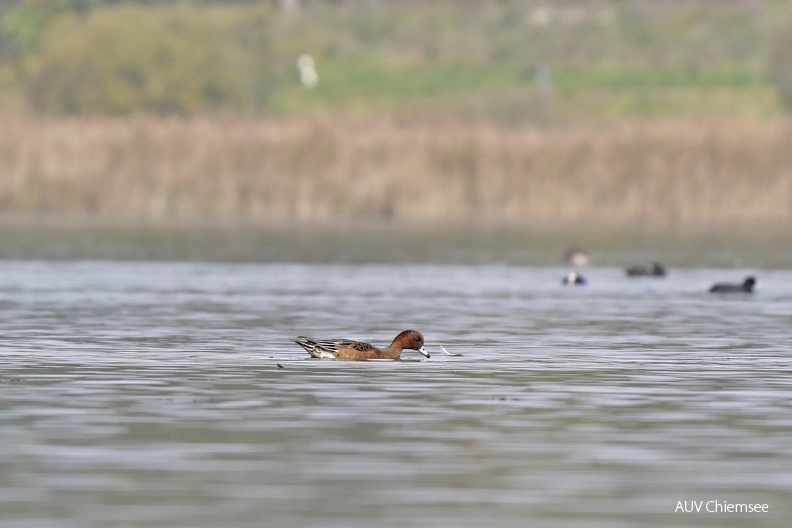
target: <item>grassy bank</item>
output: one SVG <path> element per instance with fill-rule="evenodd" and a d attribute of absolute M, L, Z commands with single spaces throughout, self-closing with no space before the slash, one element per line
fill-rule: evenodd
<path fill-rule="evenodd" d="M 611 0 L 548 2 L 544 0 L 484 0 L 477 2 L 404 0 L 396 2 L 301 0 L 299 9 L 281 9 L 275 1 L 171 0 L 124 1 L 110 0 L 13 0 L 0 9 L 0 111 L 52 115 L 304 116 L 341 111 L 368 118 L 386 113 L 407 118 L 429 114 L 442 118 L 469 118 L 504 123 L 571 123 L 653 118 L 774 118 L 785 113 L 777 89 L 785 85 L 789 45 L 781 38 L 791 32 L 792 0 Z M 295 62 L 305 52 L 314 57 L 318 84 L 306 90 Z"/>
<path fill-rule="evenodd" d="M 692 230 L 740 225 L 791 225 L 792 201 L 792 124 L 788 121 L 692 122 L 688 121 L 634 122 L 611 127 L 583 126 L 560 129 L 517 128 L 432 122 L 355 121 L 346 119 L 290 121 L 186 120 L 145 119 L 133 120 L 82 119 L 40 120 L 0 118 L 0 212 L 13 213 L 87 214 L 162 221 L 197 218 L 212 220 L 307 224 L 356 221 L 451 224 L 460 223 L 548 227 L 576 225 Z"/>

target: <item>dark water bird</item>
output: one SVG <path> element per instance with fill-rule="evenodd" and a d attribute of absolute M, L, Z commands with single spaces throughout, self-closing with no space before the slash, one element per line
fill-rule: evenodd
<path fill-rule="evenodd" d="M 757 284 L 757 279 L 753 276 L 747 276 L 742 283 L 729 283 L 723 282 L 714 284 L 708 291 L 712 293 L 752 293 Z"/>
<path fill-rule="evenodd" d="M 294 341 L 305 349 L 312 357 L 345 360 L 391 359 L 399 359 L 403 349 L 415 349 L 429 359 L 430 355 L 424 350 L 424 337 L 420 332 L 413 330 L 405 330 L 398 334 L 389 346 L 381 349 L 368 343 L 351 340 L 318 339 L 299 335 Z"/>
<path fill-rule="evenodd" d="M 589 253 L 578 247 L 570 247 L 564 254 L 563 261 L 570 266 L 579 267 L 584 267 L 589 265 L 590 259 Z"/>
<path fill-rule="evenodd" d="M 576 272 L 571 272 L 567 274 L 562 278 L 562 285 L 582 285 L 586 284 L 587 280 L 583 276 Z"/>
<path fill-rule="evenodd" d="M 626 274 L 631 277 L 643 277 L 641 276 L 660 277 L 665 276 L 667 272 L 665 267 L 661 264 L 657 262 L 652 262 L 646 264 L 633 266 L 626 269 Z"/>

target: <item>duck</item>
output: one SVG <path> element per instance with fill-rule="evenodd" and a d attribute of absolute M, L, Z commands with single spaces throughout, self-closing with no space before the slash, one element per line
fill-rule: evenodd
<path fill-rule="evenodd" d="M 747 276 L 742 283 L 729 283 L 723 282 L 714 284 L 708 291 L 712 293 L 753 293 L 754 289 L 757 284 L 757 279 L 753 276 Z"/>
<path fill-rule="evenodd" d="M 627 276 L 634 277 L 646 276 L 661 277 L 666 275 L 666 268 L 661 264 L 657 262 L 652 262 L 646 264 L 633 266 L 625 269 Z"/>
<path fill-rule="evenodd" d="M 431 358 L 424 348 L 424 336 L 416 330 L 404 330 L 398 334 L 386 348 L 379 348 L 366 342 L 344 339 L 339 340 L 327 339 L 320 339 L 303 336 L 299 336 L 292 340 L 307 351 L 311 357 L 342 360 L 400 359 L 401 352 L 405 349 L 416 350 L 427 358 Z"/>
<path fill-rule="evenodd" d="M 562 284 L 567 285 L 582 285 L 586 284 L 587 280 L 583 276 L 576 272 L 571 272 L 567 274 L 562 278 Z"/>

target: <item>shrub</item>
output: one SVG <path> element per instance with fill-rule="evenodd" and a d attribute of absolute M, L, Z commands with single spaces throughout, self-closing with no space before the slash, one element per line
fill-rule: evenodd
<path fill-rule="evenodd" d="M 262 104 L 270 92 L 271 76 L 264 49 L 267 44 L 260 28 L 268 12 L 261 7 L 214 8 L 206 7 L 200 9 L 187 5 L 148 7 L 130 4 L 92 11 L 86 18 L 71 16 L 48 33 L 31 69 L 28 93 L 33 108 L 48 113 L 95 113 L 123 115 L 139 112 L 166 114 L 188 114 L 200 111 L 245 110 Z"/>

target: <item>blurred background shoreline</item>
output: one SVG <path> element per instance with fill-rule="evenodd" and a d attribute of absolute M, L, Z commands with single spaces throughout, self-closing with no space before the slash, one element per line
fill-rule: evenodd
<path fill-rule="evenodd" d="M 443 229 L 497 228 L 547 232 L 604 231 L 660 233 L 785 233 L 792 216 L 792 124 L 786 112 L 792 105 L 792 4 L 789 0 L 529 2 L 410 2 L 225 0 L 197 2 L 81 0 L 13 0 L 0 9 L 0 218 L 15 225 L 53 223 L 256 225 L 283 228 L 378 226 Z"/>

